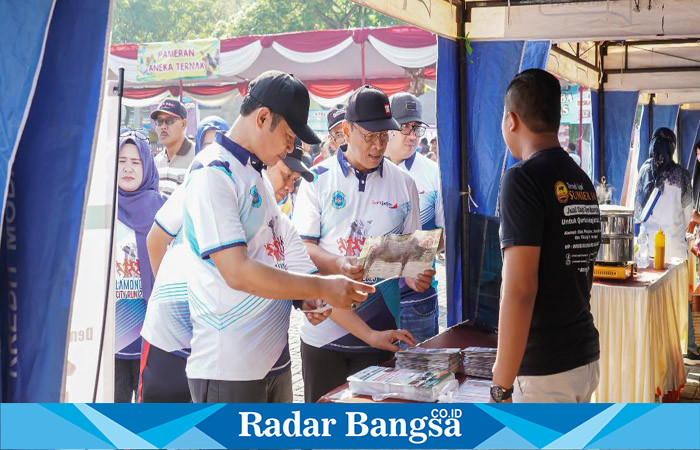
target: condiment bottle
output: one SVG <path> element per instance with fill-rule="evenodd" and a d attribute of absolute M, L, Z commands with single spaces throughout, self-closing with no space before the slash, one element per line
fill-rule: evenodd
<path fill-rule="evenodd" d="M 654 265 L 655 269 L 659 270 L 663 270 L 665 267 L 665 235 L 660 227 L 655 235 L 655 242 Z"/>

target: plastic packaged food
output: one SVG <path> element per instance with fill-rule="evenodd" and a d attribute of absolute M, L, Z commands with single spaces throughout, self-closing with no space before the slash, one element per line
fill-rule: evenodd
<path fill-rule="evenodd" d="M 375 366 L 371 366 L 347 378 L 352 394 L 371 395 L 374 401 L 379 401 L 389 398 L 397 398 L 422 402 L 436 402 L 440 395 L 446 392 L 454 390 L 458 387 L 458 382 L 453 373 L 445 371 L 430 371 L 424 372 L 405 369 L 399 369 Z"/>

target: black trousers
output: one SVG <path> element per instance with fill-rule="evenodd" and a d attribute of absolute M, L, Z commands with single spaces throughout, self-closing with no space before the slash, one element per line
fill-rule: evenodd
<path fill-rule="evenodd" d="M 183 358 L 165 351 L 152 345 L 144 340 L 142 355 L 141 379 L 139 393 L 139 402 L 144 403 L 191 403 L 192 401 L 185 371 L 187 360 Z"/>
<path fill-rule="evenodd" d="M 367 353 L 345 352 L 318 348 L 305 344 L 302 340 L 301 344 L 302 372 L 304 384 L 304 397 L 306 403 L 315 403 L 325 394 L 347 382 L 347 377 L 367 367 L 380 364 L 387 361 L 393 357 L 392 352 L 382 351 Z"/>
<path fill-rule="evenodd" d="M 277 375 L 271 375 L 259 380 L 238 381 L 196 379 L 189 379 L 188 382 L 194 403 L 291 403 L 293 399 L 291 370 L 288 369 Z"/>
<path fill-rule="evenodd" d="M 139 369 L 140 359 L 123 359 L 115 358 L 115 376 L 114 403 L 131 403 L 137 394 L 139 379 Z"/>

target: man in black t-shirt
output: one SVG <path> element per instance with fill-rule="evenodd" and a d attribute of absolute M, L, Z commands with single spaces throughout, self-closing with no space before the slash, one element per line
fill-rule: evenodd
<path fill-rule="evenodd" d="M 498 352 L 493 372 L 492 400 L 517 402 L 589 402 L 599 380 L 599 337 L 590 312 L 590 292 L 592 284 L 593 266 L 600 242 L 600 216 L 595 190 L 589 178 L 559 145 L 558 136 L 560 117 L 560 85 L 556 78 L 543 70 L 531 69 L 517 75 L 507 89 L 502 127 L 503 136 L 512 154 L 521 161 L 506 172 L 502 180 L 500 193 L 501 225 L 500 232 L 503 255 L 503 279 L 499 321 Z"/>

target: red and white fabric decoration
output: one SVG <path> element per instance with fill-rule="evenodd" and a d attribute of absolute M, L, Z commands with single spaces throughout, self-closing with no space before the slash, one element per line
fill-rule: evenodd
<path fill-rule="evenodd" d="M 415 69 L 425 68 L 417 76 L 427 79 L 435 79 L 435 64 L 437 60 L 437 37 L 433 34 L 409 25 L 375 29 L 321 30 L 265 36 L 247 36 L 220 40 L 219 74 L 217 80 L 206 80 L 206 84 L 216 82 L 219 86 L 184 86 L 184 94 L 201 104 L 213 106 L 224 104 L 238 95 L 244 95 L 247 82 L 265 70 L 276 69 L 292 73 L 306 84 L 313 99 L 323 106 L 332 106 L 347 99 L 348 95 L 364 81 L 385 91 L 389 95 L 409 88 Z M 138 44 L 124 44 L 111 46 L 108 64 L 110 70 L 116 74 L 119 67 L 124 67 L 127 84 L 125 105 L 142 106 L 157 103 L 168 95 L 179 95 L 179 86 L 172 82 L 173 87 L 163 86 L 164 82 L 137 83 Z"/>

